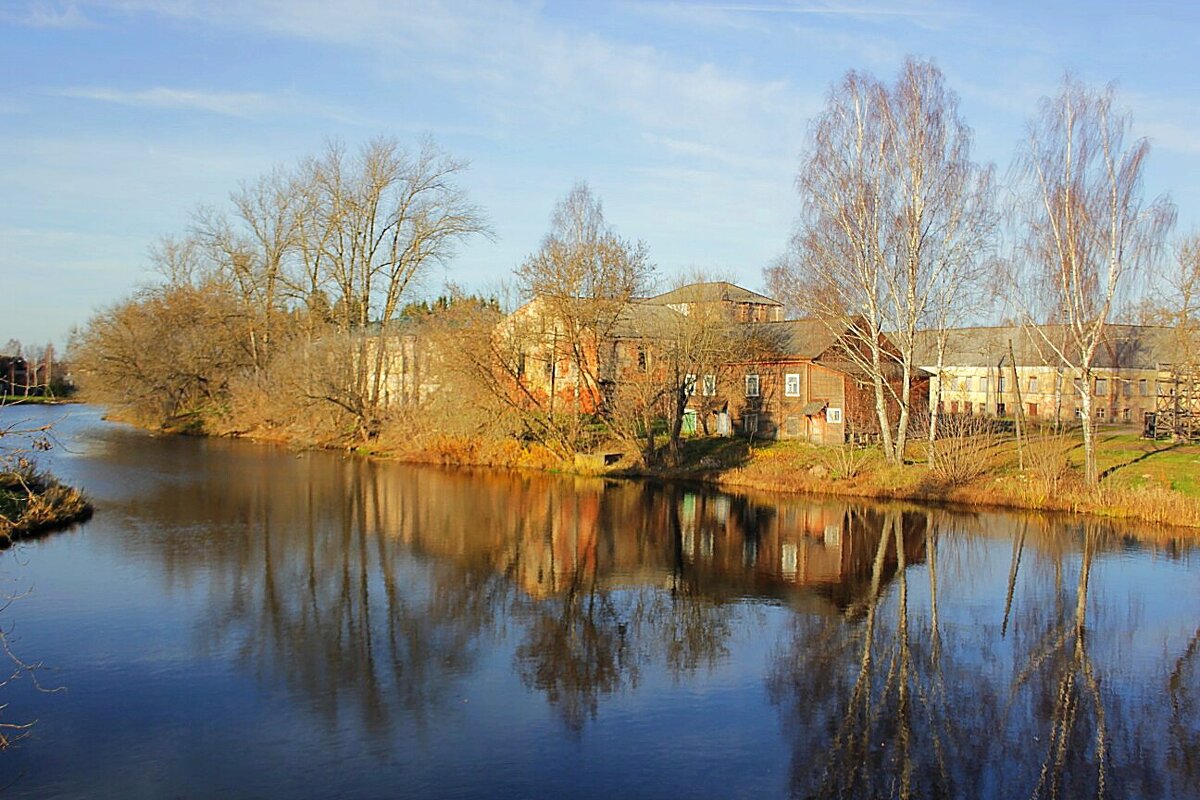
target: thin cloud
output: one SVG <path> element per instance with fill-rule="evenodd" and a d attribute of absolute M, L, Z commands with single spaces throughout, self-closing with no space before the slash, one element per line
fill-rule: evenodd
<path fill-rule="evenodd" d="M 118 104 L 131 107 L 204 111 L 221 115 L 246 118 L 260 115 L 276 106 L 272 98 L 261 93 L 247 92 L 211 92 L 160 87 L 142 90 L 124 90 L 107 87 L 73 87 L 52 93 L 59 96 Z"/>
<path fill-rule="evenodd" d="M 854 4 L 850 3 L 797 5 L 777 3 L 662 3 L 657 6 L 682 11 L 704 11 L 728 13 L 869 18 L 873 17 L 919 19 L 943 19 L 961 16 L 960 12 L 916 7 L 911 4 L 890 6 L 875 4 Z"/>
<path fill-rule="evenodd" d="M 0 11 L 0 21 L 26 27 L 58 29 L 66 29 L 94 27 L 95 23 L 87 17 L 73 3 L 63 6 L 44 3 L 32 3 L 25 7 L 17 10 Z"/>

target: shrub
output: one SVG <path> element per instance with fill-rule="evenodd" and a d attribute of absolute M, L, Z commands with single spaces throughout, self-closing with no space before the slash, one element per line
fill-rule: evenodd
<path fill-rule="evenodd" d="M 930 449 L 928 464 L 932 475 L 945 485 L 952 486 L 969 483 L 981 477 L 990 468 L 996 443 L 996 436 L 988 420 L 974 415 L 953 414 L 945 416 L 939 424 L 937 438 Z"/>

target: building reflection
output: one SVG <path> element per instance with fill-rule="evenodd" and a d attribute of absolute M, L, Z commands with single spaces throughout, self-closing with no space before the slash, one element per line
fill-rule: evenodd
<path fill-rule="evenodd" d="M 712 493 L 679 486 L 507 473 L 418 469 L 310 454 L 265 458 L 261 451 L 203 442 L 198 465 L 194 446 L 173 463 L 170 447 L 154 470 L 165 479 L 161 491 L 140 493 L 131 501 L 153 528 L 123 541 L 121 546 L 160 559 L 167 580 L 189 585 L 202 577 L 212 591 L 211 609 L 197 636 L 202 647 L 233 648 L 257 674 L 279 676 L 330 721 L 349 711 L 376 727 L 421 715 L 449 700 L 475 668 L 481 647 L 511 625 L 521 632 L 514 668 L 525 684 L 544 693 L 573 728 L 595 713 L 601 699 L 635 685 L 642 670 L 653 664 L 679 675 L 719 664 L 727 657 L 741 599 L 754 598 L 786 604 L 807 613 L 860 615 L 871 578 L 871 555 L 884 530 L 884 514 L 839 503 Z M 923 559 L 921 536 L 906 536 L 906 557 L 911 564 Z M 904 513 L 906 530 L 922 526 L 916 513 Z M 899 569 L 896 557 L 887 557 L 885 582 Z M 172 476 L 187 467 L 188 491 Z M 172 528 L 182 523 L 202 537 Z"/>
<path fill-rule="evenodd" d="M 208 592 L 207 608 L 195 634 L 199 648 L 236 655 L 245 669 L 285 688 L 333 732 L 350 722 L 383 735 L 396 726 L 419 726 L 462 701 L 497 651 L 511 660 L 511 676 L 553 708 L 568 730 L 579 730 L 611 700 L 657 674 L 679 681 L 745 657 L 741 646 L 761 639 L 763 607 L 776 609 L 782 636 L 761 666 L 791 754 L 791 788 L 796 797 L 1040 796 L 1188 796 L 1197 776 L 1200 637 L 1190 619 L 1180 637 L 1150 643 L 1164 662 L 1112 668 L 1140 623 L 1097 564 L 1131 547 L 1123 532 L 1044 516 L 958 514 L 910 507 L 706 491 L 690 486 L 504 473 L 419 469 L 311 454 L 264 456 L 261 450 L 207 442 L 180 461 L 154 464 L 162 487 L 133 494 L 139 527 L 114 543 L 132 557 L 153 559 L 168 582 Z"/>

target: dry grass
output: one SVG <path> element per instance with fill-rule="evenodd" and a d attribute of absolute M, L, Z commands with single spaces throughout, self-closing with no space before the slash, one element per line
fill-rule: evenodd
<path fill-rule="evenodd" d="M 65 486 L 49 475 L 29 470 L 15 470 L 0 473 L 0 546 L 7 546 L 13 540 L 26 537 L 84 519 L 92 514 L 92 506 L 85 496 L 75 488 Z"/>
<path fill-rule="evenodd" d="M 997 454 L 1000 449 L 998 437 L 990 430 L 990 421 L 976 415 L 946 415 L 939 426 L 939 436 L 928 449 L 928 467 L 933 478 L 944 487 L 968 484 L 997 469 Z"/>
<path fill-rule="evenodd" d="M 563 461 L 548 448 L 536 443 L 526 443 L 511 438 L 495 439 L 459 435 L 435 434 L 370 454 L 409 462 L 461 466 L 480 466 L 548 470 L 555 470 L 563 467 Z"/>

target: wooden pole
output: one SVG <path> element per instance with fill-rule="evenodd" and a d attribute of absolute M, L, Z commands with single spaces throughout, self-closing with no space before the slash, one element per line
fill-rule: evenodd
<path fill-rule="evenodd" d="M 1019 378 L 1015 361 L 1014 348 L 1010 337 L 1008 343 L 1010 369 L 1012 374 L 1016 404 L 1016 411 L 1014 415 L 1015 430 L 1018 454 L 1019 469 L 1024 472 L 1024 450 L 1023 435 L 1024 409 L 1020 389 Z"/>

